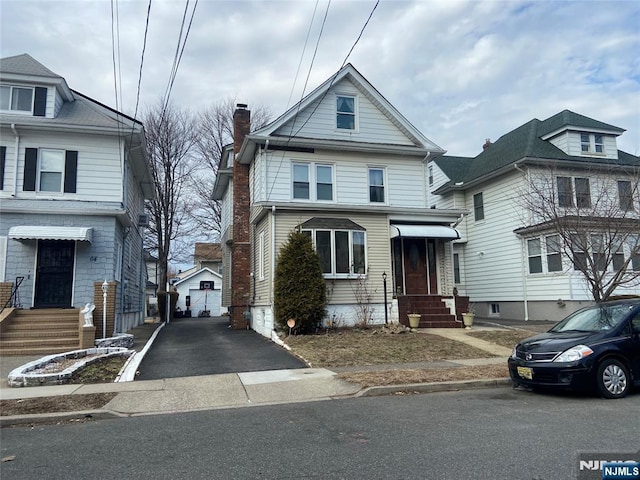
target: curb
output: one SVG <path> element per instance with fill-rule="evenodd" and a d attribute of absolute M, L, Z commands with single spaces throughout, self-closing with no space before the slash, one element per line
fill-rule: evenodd
<path fill-rule="evenodd" d="M 20 415 L 0 417 L 0 428 L 4 428 L 14 426 L 23 426 L 31 424 L 56 423 L 60 422 L 79 421 L 89 418 L 93 420 L 99 420 L 121 418 L 127 417 L 127 415 L 122 415 L 112 411 L 106 410 L 86 410 L 88 411 L 64 412 Z"/>
<path fill-rule="evenodd" d="M 431 393 L 464 390 L 486 388 L 494 388 L 498 387 L 511 386 L 512 382 L 510 378 L 502 378 L 498 379 L 474 380 L 465 380 L 446 382 L 423 383 L 385 386 L 376 386 L 365 388 L 353 396 L 355 397 L 370 397 L 406 393 Z"/>

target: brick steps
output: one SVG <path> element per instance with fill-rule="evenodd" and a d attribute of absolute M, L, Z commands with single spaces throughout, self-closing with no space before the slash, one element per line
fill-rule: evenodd
<path fill-rule="evenodd" d="M 43 355 L 63 352 L 78 349 L 80 344 L 79 333 L 79 309 L 35 309 L 33 310 L 16 310 L 7 324 L 2 326 L 2 331 L 0 335 L 0 354 L 5 356 L 16 355 Z"/>
<path fill-rule="evenodd" d="M 408 326 L 407 312 L 414 312 L 421 315 L 419 324 L 419 328 L 462 328 L 462 323 L 456 321 L 456 317 L 452 315 L 450 310 L 445 303 L 443 297 L 438 295 L 420 296 L 410 296 L 398 297 L 399 303 L 400 322 Z M 458 297 L 456 304 L 459 312 L 462 307 L 466 308 L 466 302 L 469 300 L 465 297 Z"/>

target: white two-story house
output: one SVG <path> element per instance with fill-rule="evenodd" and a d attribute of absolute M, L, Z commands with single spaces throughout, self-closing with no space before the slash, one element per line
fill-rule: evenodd
<path fill-rule="evenodd" d="M 11 284 L 12 298 L 3 300 L 3 305 L 27 309 L 76 309 L 95 302 L 98 315 L 102 307 L 102 283 L 107 280 L 109 297 L 107 333 L 121 332 L 144 321 L 146 275 L 142 237 L 145 222 L 144 201 L 153 195 L 143 127 L 141 123 L 69 88 L 64 78 L 54 73 L 28 55 L 24 54 L 0 59 L 0 281 Z"/>
<path fill-rule="evenodd" d="M 616 139 L 624 129 L 565 110 L 543 121 L 534 119 L 506 134 L 493 143 L 487 141 L 481 153 L 473 158 L 441 156 L 428 163 L 430 202 L 440 208 L 462 208 L 470 212 L 458 227 L 467 241 L 454 243 L 455 283 L 461 294 L 468 295 L 478 315 L 518 319 L 543 319 L 558 320 L 574 310 L 597 299 L 593 287 L 580 267 L 583 263 L 603 287 L 614 295 L 640 294 L 640 158 L 617 149 Z M 619 271 L 624 275 L 619 283 L 614 277 Z"/>
<path fill-rule="evenodd" d="M 234 145 L 224 149 L 213 197 L 222 201 L 223 305 L 230 307 L 232 326 L 242 329 L 247 319 L 253 329 L 268 336 L 274 329 L 273 306 L 274 271 L 280 247 L 294 228 L 308 232 L 321 259 L 328 291 L 328 318 L 343 325 L 358 323 L 358 296 L 364 293 L 367 303 L 373 308 L 372 323 L 385 322 L 384 281 L 386 276 L 388 307 L 397 299 L 400 321 L 406 322 L 406 314 L 410 309 L 422 313 L 422 326 L 457 326 L 455 313 L 464 309 L 463 298 L 454 298 L 453 240 L 461 237 L 455 226 L 465 213 L 465 207 L 436 208 L 429 202 L 427 168 L 428 161 L 446 152 L 425 137 L 384 98 L 350 63 L 344 67 L 276 120 L 254 132 L 248 132 L 249 111 L 241 104 L 236 112 Z"/>

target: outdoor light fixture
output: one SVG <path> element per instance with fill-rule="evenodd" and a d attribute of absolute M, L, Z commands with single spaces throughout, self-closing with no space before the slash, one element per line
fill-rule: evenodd
<path fill-rule="evenodd" d="M 102 285 L 103 299 L 103 339 L 106 338 L 106 314 L 107 294 L 109 286 L 106 279 L 105 279 Z"/>

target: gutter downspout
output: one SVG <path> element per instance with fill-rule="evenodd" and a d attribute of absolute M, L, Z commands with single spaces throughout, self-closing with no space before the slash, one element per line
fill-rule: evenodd
<path fill-rule="evenodd" d="M 429 206 L 430 197 L 431 193 L 428 188 L 429 187 L 428 182 L 428 160 L 431 155 L 431 151 L 428 151 L 425 157 L 423 158 L 422 162 L 424 166 L 423 173 L 423 191 L 425 192 L 424 205 Z"/>
<path fill-rule="evenodd" d="M 527 268 L 525 255 L 526 249 L 526 239 L 522 237 L 521 259 L 521 263 L 523 283 L 523 296 L 524 316 L 524 320 L 527 321 L 529 320 L 528 302 L 528 292 L 527 277 L 526 268 Z M 530 180 L 530 175 L 528 169 L 526 172 L 516 163 L 514 163 L 514 168 L 526 176 L 528 183 Z"/>
<path fill-rule="evenodd" d="M 276 242 L 275 238 L 276 226 L 276 207 L 274 204 L 271 209 L 272 214 L 271 223 L 271 250 L 270 254 L 271 282 L 270 288 L 271 294 L 271 298 L 272 322 L 272 329 L 275 330 L 275 313 L 274 298 L 275 276 L 275 250 Z"/>
<path fill-rule="evenodd" d="M 20 136 L 16 129 L 16 125 L 12 122 L 11 129 L 15 136 L 15 143 L 14 166 L 14 180 L 13 191 L 12 196 L 15 197 L 17 193 L 18 181 L 18 168 L 19 156 Z"/>

